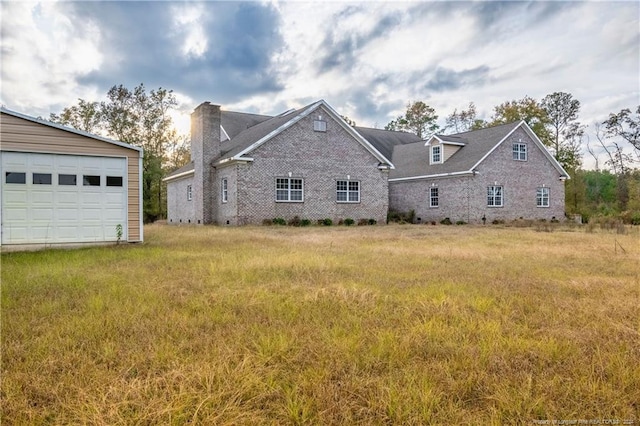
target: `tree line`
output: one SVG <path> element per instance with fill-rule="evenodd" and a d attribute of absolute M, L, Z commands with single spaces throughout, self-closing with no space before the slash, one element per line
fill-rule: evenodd
<path fill-rule="evenodd" d="M 566 184 L 566 210 L 568 214 L 580 214 L 587 218 L 596 215 L 621 215 L 626 218 L 635 215 L 640 223 L 640 171 L 635 167 L 640 161 L 640 104 L 635 111 L 627 108 L 612 114 L 603 122 L 594 124 L 595 141 L 590 141 L 585 132 L 587 126 L 579 122 L 580 102 L 569 93 L 554 92 L 539 100 L 526 96 L 519 100 L 508 101 L 494 107 L 493 114 L 489 119 L 479 118 L 473 101 L 463 110 L 456 109 L 446 117 L 444 127 L 440 127 L 435 109 L 421 101 L 409 102 L 405 113 L 386 125 L 384 129 L 411 132 L 425 139 L 436 133 L 448 134 L 464 132 L 516 121 L 524 120 L 570 175 L 571 179 Z M 167 173 L 187 163 L 191 159 L 187 135 L 178 135 L 169 112 L 178 106 L 174 91 L 161 88 L 148 91 L 141 83 L 131 90 L 121 85 L 110 87 L 104 102 L 89 102 L 79 98 L 76 105 L 64 108 L 60 114 L 50 114 L 49 120 L 87 132 L 101 135 L 144 148 L 143 185 L 144 221 L 149 222 L 166 217 L 166 188 L 162 180 Z M 582 146 L 595 159 L 595 170 L 582 169 Z M 351 126 L 356 124 L 347 117 L 343 117 Z M 606 158 L 602 163 L 598 150 Z"/>
<path fill-rule="evenodd" d="M 149 222 L 166 217 L 166 188 L 162 180 L 167 173 L 187 163 L 191 159 L 186 135 L 178 135 L 169 112 L 178 105 L 173 91 L 162 88 L 147 91 L 142 83 L 132 90 L 120 85 L 111 87 L 107 93 L 107 100 L 102 102 L 90 102 L 80 99 L 76 105 L 64 108 L 60 114 L 50 114 L 49 121 L 57 123 L 90 133 L 103 135 L 135 146 L 142 147 L 144 151 L 143 164 L 143 199 L 144 221 Z"/>
<path fill-rule="evenodd" d="M 445 134 L 460 133 L 512 122 L 524 120 L 569 174 L 571 178 L 566 184 L 565 211 L 569 214 L 580 214 L 586 219 L 599 215 L 608 216 L 615 215 L 628 222 L 640 224 L 640 171 L 636 167 L 640 160 L 640 104 L 635 111 L 627 108 L 611 114 L 602 122 L 593 124 L 595 141 L 591 141 L 586 133 L 587 125 L 579 122 L 580 102 L 569 93 L 554 92 L 539 100 L 526 96 L 519 100 L 508 101 L 494 107 L 493 114 L 489 120 L 478 118 L 475 104 L 470 102 L 465 110 L 455 110 L 445 118 L 445 127 L 440 127 L 435 109 L 421 101 L 409 102 L 405 113 L 386 125 L 384 129 L 411 132 L 426 140 L 435 133 Z M 583 146 L 595 162 L 595 170 L 583 170 Z M 601 161 L 600 154 L 604 155 L 605 161 Z"/>

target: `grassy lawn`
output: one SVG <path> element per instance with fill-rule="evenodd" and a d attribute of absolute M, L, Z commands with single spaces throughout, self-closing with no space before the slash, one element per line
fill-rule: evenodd
<path fill-rule="evenodd" d="M 2 424 L 369 424 L 534 424 L 536 420 L 627 420 L 640 425 L 640 235 L 637 227 L 623 236 L 612 231 L 586 232 L 580 229 L 539 232 L 532 228 L 406 225 L 355 227 L 253 227 L 241 228 L 152 226 L 145 227 L 145 244 L 29 253 L 3 253 L 1 266 Z"/>

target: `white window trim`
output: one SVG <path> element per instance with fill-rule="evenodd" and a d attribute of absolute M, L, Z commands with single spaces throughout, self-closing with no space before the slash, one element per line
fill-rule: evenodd
<path fill-rule="evenodd" d="M 527 144 L 520 142 L 514 142 L 512 145 L 512 157 L 514 161 L 527 161 L 528 159 L 528 149 Z M 525 158 L 520 158 L 523 156 Z"/>
<path fill-rule="evenodd" d="M 436 145 L 432 145 L 430 148 L 430 164 L 441 164 L 443 159 L 443 152 L 442 145 L 438 144 Z M 439 158 L 436 162 L 434 159 L 434 149 L 438 147 L 438 154 Z"/>
<path fill-rule="evenodd" d="M 187 201 L 192 201 L 192 185 L 187 185 Z"/>
<path fill-rule="evenodd" d="M 439 190 L 437 186 L 433 186 L 435 187 L 430 187 L 429 192 L 429 207 L 432 208 L 439 208 Z M 436 190 L 437 192 L 435 197 L 434 198 L 432 190 Z M 436 200 L 437 204 L 434 205 L 433 201 Z"/>
<path fill-rule="evenodd" d="M 361 197 L 361 188 L 360 181 L 356 180 L 345 179 L 336 180 L 336 202 L 342 204 L 355 204 L 360 203 Z M 346 182 L 347 186 L 347 190 L 338 190 L 338 182 Z M 350 190 L 350 183 L 357 183 L 358 187 L 357 191 Z M 338 193 L 346 193 L 346 200 L 338 200 Z M 357 201 L 350 200 L 350 194 L 354 194 L 352 193 L 357 193 Z"/>
<path fill-rule="evenodd" d="M 228 201 L 228 182 L 227 178 L 222 178 L 221 181 L 221 202 L 223 203 L 227 203 Z"/>
<path fill-rule="evenodd" d="M 300 203 L 304 202 L 304 179 L 295 177 L 277 177 L 275 180 L 275 201 L 279 203 Z M 288 184 L 287 185 L 287 200 L 278 200 L 278 190 L 282 191 L 286 189 L 278 188 L 278 181 L 279 179 L 287 180 Z M 292 191 L 301 191 L 301 200 L 292 200 L 291 197 Z M 291 182 L 294 180 L 299 180 L 301 183 L 301 189 L 291 189 Z"/>
<path fill-rule="evenodd" d="M 504 191 L 504 187 L 501 185 L 491 185 L 487 187 L 487 207 L 493 208 L 494 207 L 498 208 L 500 207 L 504 207 L 504 200 L 505 196 Z M 496 188 L 500 188 L 500 204 L 495 204 L 496 192 Z M 489 195 L 490 197 L 489 191 L 491 188 L 492 194 L 491 196 L 494 204 L 490 204 L 489 201 Z"/>
<path fill-rule="evenodd" d="M 550 189 L 547 187 L 542 186 L 544 187 L 538 187 L 536 191 L 536 206 L 539 208 L 549 208 L 550 206 Z"/>

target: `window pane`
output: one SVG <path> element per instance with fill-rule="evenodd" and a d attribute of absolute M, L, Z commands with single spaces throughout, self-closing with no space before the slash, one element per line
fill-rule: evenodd
<path fill-rule="evenodd" d="M 300 190 L 292 190 L 291 193 L 291 200 L 294 201 L 302 201 L 302 191 Z"/>
<path fill-rule="evenodd" d="M 343 191 L 347 190 L 347 181 L 337 181 L 337 190 L 339 191 Z"/>
<path fill-rule="evenodd" d="M 51 174 L 39 173 L 33 173 L 32 177 L 33 181 L 33 184 L 36 184 L 51 185 L 52 180 L 52 176 Z"/>
<path fill-rule="evenodd" d="M 75 186 L 77 183 L 77 176 L 75 175 L 63 174 L 59 174 L 58 177 L 58 185 L 62 185 Z"/>
<path fill-rule="evenodd" d="M 107 176 L 106 180 L 106 184 L 107 186 L 116 187 L 122 187 L 123 185 L 123 178 L 121 177 L 111 176 Z"/>
<path fill-rule="evenodd" d="M 281 201 L 287 201 L 288 199 L 288 192 L 289 191 L 285 190 L 278 189 L 276 192 L 276 200 Z"/>
<path fill-rule="evenodd" d="M 288 179 L 282 179 L 278 178 L 276 182 L 276 188 L 279 189 L 288 189 Z"/>
<path fill-rule="evenodd" d="M 25 184 L 26 182 L 26 173 L 14 172 L 6 172 L 6 183 L 9 184 Z"/>
<path fill-rule="evenodd" d="M 92 175 L 84 175 L 83 178 L 83 185 L 86 186 L 100 186 L 100 176 Z"/>
<path fill-rule="evenodd" d="M 349 201 L 352 202 L 359 202 L 359 192 L 354 191 L 350 191 L 352 192 L 349 192 Z"/>
<path fill-rule="evenodd" d="M 357 182 L 349 182 L 349 190 L 354 191 L 358 191 L 359 189 L 359 182 L 355 181 Z"/>
<path fill-rule="evenodd" d="M 300 179 L 291 179 L 290 181 L 291 189 L 302 189 L 302 180 Z"/>

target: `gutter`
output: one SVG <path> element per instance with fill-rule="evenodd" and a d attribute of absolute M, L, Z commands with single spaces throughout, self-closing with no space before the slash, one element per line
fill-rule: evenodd
<path fill-rule="evenodd" d="M 414 180 L 427 179 L 439 178 L 454 177 L 468 175 L 475 175 L 479 172 L 472 170 L 467 171 L 447 173 L 428 175 L 399 178 L 391 178 L 387 180 L 390 182 L 398 182 Z"/>

